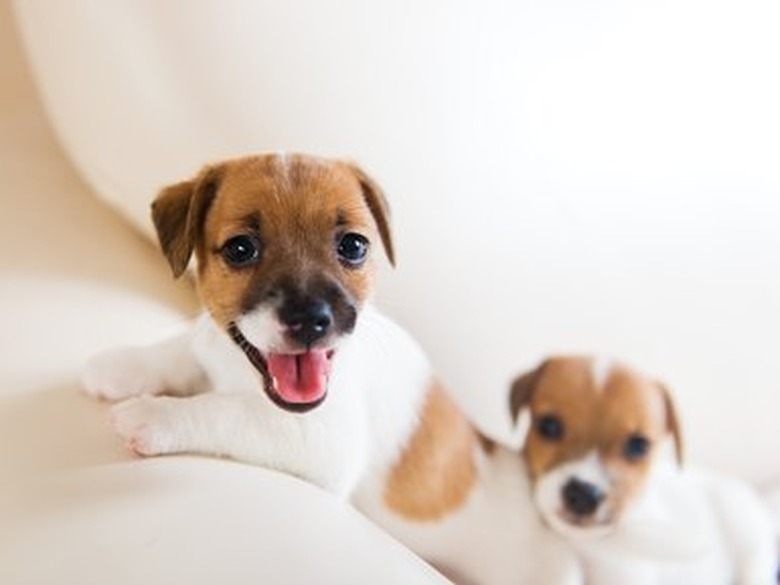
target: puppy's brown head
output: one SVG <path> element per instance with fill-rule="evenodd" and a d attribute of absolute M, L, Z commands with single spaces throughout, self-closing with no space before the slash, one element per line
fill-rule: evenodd
<path fill-rule="evenodd" d="M 673 439 L 678 462 L 681 462 L 681 437 L 676 415 L 668 392 L 659 384 L 621 365 L 584 357 L 562 357 L 548 360 L 535 370 L 516 379 L 510 395 L 510 411 L 515 420 L 522 408 L 530 408 L 532 424 L 523 452 L 534 487 L 534 500 L 541 514 L 553 528 L 567 535 L 598 535 L 609 531 L 620 519 L 632 499 L 636 497 L 647 480 L 655 457 L 668 437 Z"/>
<path fill-rule="evenodd" d="M 236 159 L 207 167 L 195 178 L 165 188 L 152 204 L 152 216 L 163 251 L 177 277 L 185 271 L 193 252 L 197 258 L 197 281 L 201 299 L 214 320 L 230 335 L 261 375 L 265 391 L 278 406 L 300 413 L 321 404 L 326 395 L 331 363 L 340 341 L 354 329 L 359 310 L 372 291 L 376 248 L 382 246 L 391 263 L 394 259 L 387 207 L 383 194 L 372 180 L 354 165 L 302 155 L 272 155 Z"/>

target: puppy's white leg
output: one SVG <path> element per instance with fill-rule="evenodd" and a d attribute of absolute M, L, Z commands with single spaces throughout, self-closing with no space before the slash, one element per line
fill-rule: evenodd
<path fill-rule="evenodd" d="M 351 433 L 334 434 L 327 432 L 320 434 L 314 428 L 303 428 L 294 418 L 277 416 L 267 417 L 262 414 L 264 407 L 261 397 L 238 394 L 224 394 L 211 392 L 187 398 L 143 396 L 129 399 L 112 407 L 112 420 L 114 428 L 127 442 L 130 449 L 141 455 L 158 455 L 178 453 L 192 453 L 229 457 L 240 461 L 277 469 L 303 478 L 345 497 L 357 481 L 362 453 L 349 452 L 356 445 L 364 445 L 365 441 Z"/>
<path fill-rule="evenodd" d="M 148 346 L 116 348 L 99 354 L 89 360 L 82 375 L 82 385 L 86 394 L 112 401 L 122 400 L 129 397 L 150 394 L 190 395 L 205 390 L 207 383 L 206 376 L 196 359 L 191 348 L 193 333 L 189 331 Z"/>

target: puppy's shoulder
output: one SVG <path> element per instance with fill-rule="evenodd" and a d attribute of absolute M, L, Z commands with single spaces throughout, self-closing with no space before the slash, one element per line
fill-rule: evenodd
<path fill-rule="evenodd" d="M 344 358 L 350 362 L 348 367 L 367 387 L 370 411 L 377 407 L 386 414 L 396 412 L 409 421 L 415 419 L 433 377 L 430 362 L 420 346 L 407 331 L 371 305 L 367 305 L 361 312 L 356 328 L 345 348 Z"/>

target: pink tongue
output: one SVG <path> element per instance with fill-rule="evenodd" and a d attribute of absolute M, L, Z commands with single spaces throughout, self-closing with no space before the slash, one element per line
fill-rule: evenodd
<path fill-rule="evenodd" d="M 279 354 L 269 353 L 267 360 L 269 373 L 275 380 L 275 391 L 285 402 L 302 404 L 314 402 L 321 399 L 326 393 L 330 366 L 326 350 L 312 350 L 302 354 Z"/>

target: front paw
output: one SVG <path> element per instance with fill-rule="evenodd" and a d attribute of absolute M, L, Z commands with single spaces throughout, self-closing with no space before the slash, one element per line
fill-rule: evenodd
<path fill-rule="evenodd" d="M 117 401 L 134 396 L 138 396 L 146 394 L 158 394 L 164 391 L 164 382 L 153 370 L 145 357 L 144 349 L 127 347 L 111 350 L 97 355 L 88 361 L 82 375 L 82 386 L 85 393 L 96 398 L 112 401 Z"/>
<path fill-rule="evenodd" d="M 142 396 L 135 398 L 131 398 L 113 406 L 111 410 L 111 420 L 113 428 L 125 441 L 129 449 L 137 455 L 148 456 L 177 452 L 177 440 L 175 414 L 177 398 Z"/>

